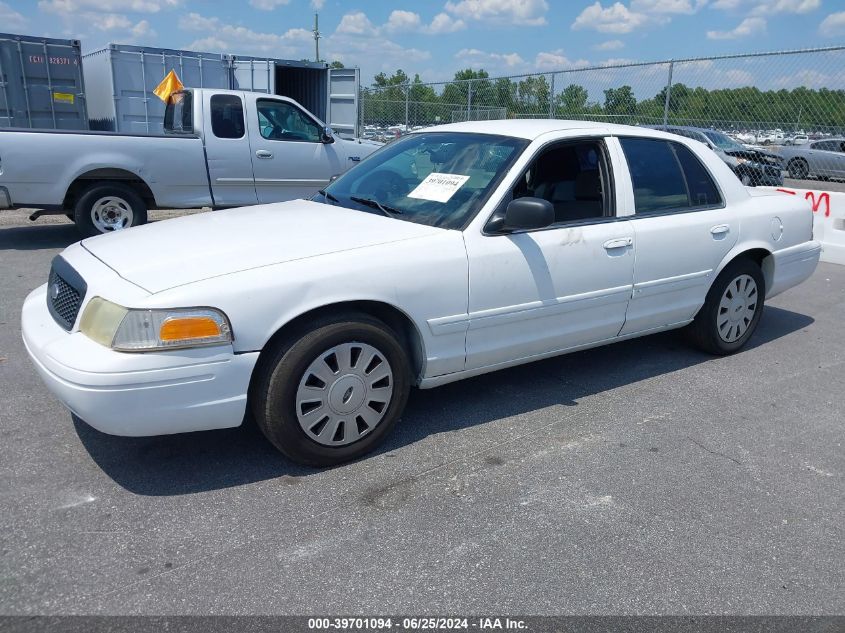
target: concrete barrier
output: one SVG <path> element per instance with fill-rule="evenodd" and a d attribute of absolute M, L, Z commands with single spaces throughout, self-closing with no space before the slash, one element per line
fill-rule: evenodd
<path fill-rule="evenodd" d="M 814 216 L 814 239 L 818 240 L 822 245 L 821 261 L 845 265 L 845 193 L 821 190 L 795 189 L 784 187 L 773 188 L 765 187 L 789 195 L 800 196 L 810 203 Z"/>

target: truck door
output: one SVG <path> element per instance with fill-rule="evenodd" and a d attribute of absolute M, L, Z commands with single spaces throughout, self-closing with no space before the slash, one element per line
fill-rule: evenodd
<path fill-rule="evenodd" d="M 358 137 L 358 112 L 359 76 L 360 70 L 356 68 L 340 68 L 338 69 L 329 69 L 328 79 L 329 83 L 329 100 L 327 108 L 327 117 L 328 125 L 340 135 L 350 137 Z"/>
<path fill-rule="evenodd" d="M 215 206 L 226 207 L 254 204 L 258 201 L 253 173 L 253 165 L 247 120 L 245 116 L 243 99 L 240 94 L 203 91 L 203 126 L 209 176 L 214 198 Z"/>
<path fill-rule="evenodd" d="M 323 125 L 293 101 L 269 97 L 254 97 L 255 109 L 250 108 L 250 126 L 255 186 L 259 202 L 266 203 L 309 197 L 329 183 L 331 176 L 345 172 L 347 159 L 342 142 L 324 143 Z"/>

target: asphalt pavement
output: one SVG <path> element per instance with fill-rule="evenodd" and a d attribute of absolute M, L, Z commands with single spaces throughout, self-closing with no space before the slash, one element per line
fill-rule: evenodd
<path fill-rule="evenodd" d="M 7 215 L 0 239 L 0 614 L 605 614 L 845 614 L 844 374 L 845 268 L 823 263 L 808 282 L 770 301 L 748 349 L 733 357 L 713 358 L 693 349 L 672 332 L 536 363 L 412 394 L 407 411 L 383 450 L 359 462 L 324 471 L 301 468 L 279 456 L 252 425 L 230 430 L 138 439 L 109 437 L 74 419 L 43 387 L 25 353 L 20 339 L 20 309 L 27 292 L 45 281 L 51 257 L 78 237 L 64 218 L 12 222 Z"/>

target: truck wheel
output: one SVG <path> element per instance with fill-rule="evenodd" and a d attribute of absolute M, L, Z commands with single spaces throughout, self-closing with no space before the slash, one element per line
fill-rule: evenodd
<path fill-rule="evenodd" d="M 86 237 L 121 230 L 146 223 L 147 219 L 147 208 L 142 198 L 130 187 L 121 183 L 99 183 L 91 186 L 80 196 L 74 208 L 74 220 L 79 231 Z"/>
<path fill-rule="evenodd" d="M 706 352 L 717 355 L 727 355 L 739 351 L 749 340 L 756 328 L 762 313 L 765 295 L 765 281 L 760 268 L 754 261 L 746 258 L 740 258 L 728 264 L 718 276 L 709 290 L 704 304 L 691 324 L 686 328 L 686 332 L 692 343 Z"/>
<path fill-rule="evenodd" d="M 330 466 L 355 459 L 369 452 L 381 443 L 396 423 L 404 408 L 410 388 L 410 370 L 407 355 L 394 334 L 383 322 L 363 314 L 350 314 L 319 320 L 303 333 L 279 342 L 264 352 L 256 370 L 250 394 L 251 406 L 257 424 L 268 439 L 288 458 L 301 464 L 321 467 Z"/>
<path fill-rule="evenodd" d="M 790 161 L 787 168 L 790 177 L 794 179 L 806 179 L 809 173 L 809 168 L 806 160 L 800 158 Z"/>

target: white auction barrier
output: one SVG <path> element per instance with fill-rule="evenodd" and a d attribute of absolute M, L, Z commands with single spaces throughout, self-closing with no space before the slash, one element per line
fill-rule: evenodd
<path fill-rule="evenodd" d="M 764 187 L 768 189 L 773 189 L 786 195 L 794 195 L 807 200 L 814 214 L 814 224 L 813 231 L 814 239 L 819 241 L 822 245 L 821 261 L 838 264 L 845 265 L 845 192 L 839 192 L 811 189 L 794 189 L 787 187 Z"/>

